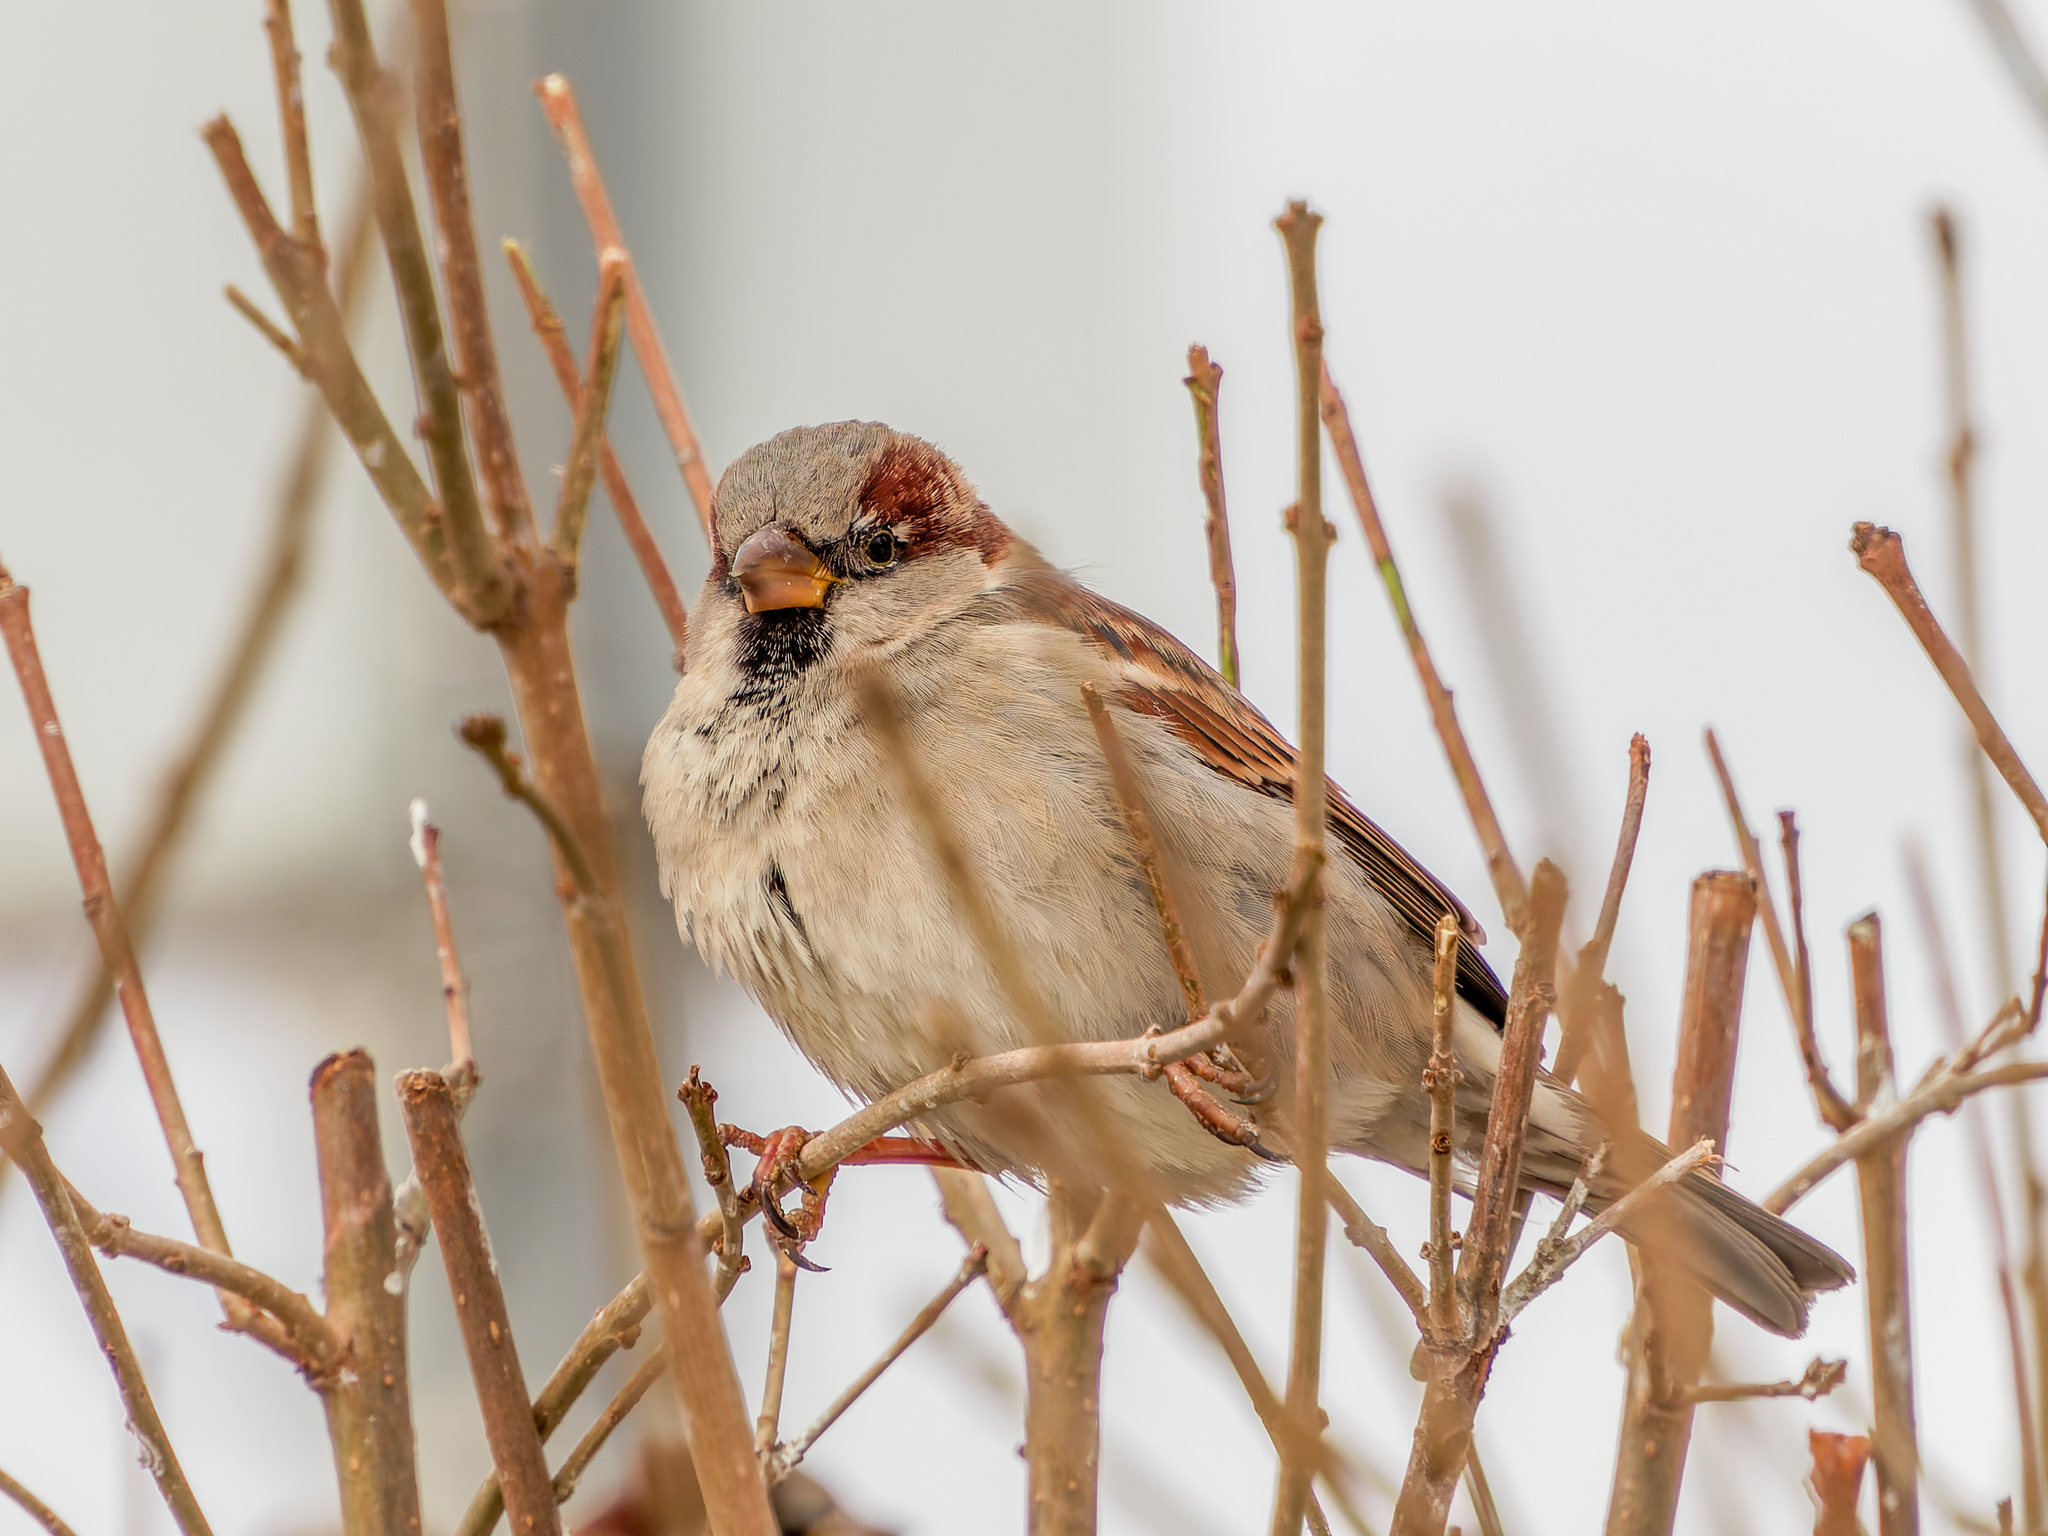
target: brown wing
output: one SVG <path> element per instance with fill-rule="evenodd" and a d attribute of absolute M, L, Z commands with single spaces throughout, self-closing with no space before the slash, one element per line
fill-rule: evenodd
<path fill-rule="evenodd" d="M 1297 753 L 1273 725 L 1192 651 L 1146 619 L 1052 570 L 1033 570 L 1006 587 L 1006 595 L 1034 617 L 1068 628 L 1117 661 L 1123 679 L 1116 696 L 1128 708 L 1160 718 L 1212 769 L 1275 799 L 1291 801 Z M 1460 994 L 1498 1026 L 1505 1021 L 1507 998 L 1503 986 L 1473 946 L 1485 940 L 1483 930 L 1466 907 L 1331 783 L 1328 790 L 1330 831 L 1381 894 L 1426 944 L 1433 943 L 1436 924 L 1447 911 L 1456 913 L 1471 943 L 1460 947 L 1458 985 Z"/>

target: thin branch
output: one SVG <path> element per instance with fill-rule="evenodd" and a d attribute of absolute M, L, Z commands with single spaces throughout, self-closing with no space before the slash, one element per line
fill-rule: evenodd
<path fill-rule="evenodd" d="M 50 1159 L 40 1128 L 17 1096 L 4 1070 L 0 1070 L 0 1145 L 21 1167 L 51 1230 L 101 1351 L 108 1361 L 127 1414 L 127 1426 L 141 1444 L 144 1462 L 184 1536 L 210 1536 L 209 1528 L 183 1472 L 149 1394 L 138 1359 L 91 1252 L 63 1180 Z"/>
<path fill-rule="evenodd" d="M 1645 809 L 1651 759 L 1649 743 L 1639 732 L 1631 737 L 1629 784 L 1615 852 L 1593 936 L 1580 951 L 1579 966 L 1603 976 Z"/>
<path fill-rule="evenodd" d="M 484 519 L 464 433 L 460 397 L 446 346 L 432 272 L 406 173 L 398 132 L 400 85 L 379 63 L 361 0 L 329 0 L 333 26 L 332 58 L 357 124 L 416 385 L 419 408 L 418 434 L 425 444 L 440 507 L 455 591 L 466 596 L 466 607 L 488 623 L 502 617 L 510 603 L 511 590 Z M 445 223 L 441 233 L 444 248 L 452 237 Z M 423 143 L 423 154 L 432 165 L 434 157 Z"/>
<path fill-rule="evenodd" d="M 397 1258 L 398 1236 L 389 1177 L 383 1160 L 374 1065 L 366 1052 L 354 1050 L 327 1057 L 314 1069 L 309 1086 L 318 1170 L 324 1240 L 323 1284 L 328 1321 L 346 1341 L 348 1369 L 335 1373 L 323 1395 L 340 1497 L 342 1530 L 349 1536 L 417 1531 L 420 1511 L 406 1341 L 406 1293 Z"/>
<path fill-rule="evenodd" d="M 636 271 L 628 255 L 627 324 L 629 339 L 709 544 L 716 546 L 712 520 L 712 488 L 695 433 Z M 535 91 L 564 152 L 573 187 L 600 252 L 615 248 L 624 256 L 627 249 L 568 81 L 559 74 L 551 74 L 536 84 Z"/>
<path fill-rule="evenodd" d="M 1198 436 L 1198 473 L 1206 506 L 1205 531 L 1218 612 L 1218 671 L 1233 688 L 1240 687 L 1240 659 L 1236 629 L 1236 588 L 1221 463 L 1218 400 L 1223 369 L 1211 361 L 1206 346 L 1191 345 L 1187 357 L 1189 375 L 1183 380 L 1193 400 Z"/>
<path fill-rule="evenodd" d="M 439 854 L 440 828 L 430 821 L 426 801 L 414 798 L 409 807 L 411 827 L 410 850 L 421 873 L 431 915 L 450 1038 L 451 1060 L 457 1070 L 475 1071 L 468 1007 L 469 987 L 463 975 L 457 955 Z"/>
<path fill-rule="evenodd" d="M 1912 1092 L 1878 1109 L 1846 1131 L 1760 1202 L 1766 1210 L 1782 1215 L 1839 1168 L 1893 1138 L 1909 1132 L 1930 1115 L 1951 1113 L 1976 1092 L 2048 1079 L 2048 1061 L 2022 1061 L 1999 1067 L 1962 1070 L 1952 1063 L 1938 1062 Z M 2018 1038 L 2026 1016 L 2018 1001 L 2011 998 L 1958 1060 L 1978 1060 Z"/>
<path fill-rule="evenodd" d="M 564 1503 L 573 1495 L 589 1465 L 612 1434 L 666 1371 L 670 1363 L 666 1344 L 654 1346 L 647 1358 L 641 1362 L 574 1447 L 552 1480 L 551 1490 L 557 1505 Z"/>
<path fill-rule="evenodd" d="M 1816 1356 L 1800 1378 L 1767 1383 L 1729 1384 L 1698 1384 L 1687 1389 L 1686 1399 L 1694 1403 L 1729 1402 L 1762 1399 L 1800 1398 L 1812 1402 L 1829 1395 L 1845 1381 L 1848 1368 L 1847 1360 L 1830 1361 Z"/>
<path fill-rule="evenodd" d="M 670 634 L 675 671 L 682 672 L 687 651 L 687 611 L 657 543 L 638 506 L 608 438 L 602 442 L 599 462 L 609 500 Z M 583 395 L 582 379 L 561 319 L 540 286 L 522 246 L 508 238 L 502 245 L 528 311 L 531 325 L 545 352 L 573 415 Z"/>
<path fill-rule="evenodd" d="M 626 265 L 620 253 L 608 250 L 600 254 L 600 283 L 593 309 L 589 359 L 583 375 L 588 381 L 577 403 L 570 444 L 559 493 L 551 544 L 570 581 L 575 579 L 590 495 L 595 485 L 623 332 Z"/>
<path fill-rule="evenodd" d="M 1615 853 L 1593 937 L 1582 947 L 1569 977 L 1560 982 L 1561 1035 L 1553 1073 L 1569 1084 L 1585 1074 L 1584 1090 L 1610 1124 L 1636 1124 L 1638 1116 L 1626 1037 L 1621 1024 L 1621 997 L 1605 979 L 1606 964 L 1639 833 L 1647 795 L 1652 752 L 1640 732 L 1631 738 L 1629 784 Z M 1589 1056 L 1595 1064 L 1589 1072 L 1583 1067 Z"/>
<path fill-rule="evenodd" d="M 58 717 L 30 620 L 28 588 L 16 584 L 4 566 L 0 566 L 0 630 L 23 694 L 34 736 L 40 749 L 105 970 L 112 977 L 150 1097 L 172 1158 L 176 1181 L 201 1245 L 223 1255 L 230 1251 L 222 1221 L 171 1073 L 128 933 Z M 232 1319 L 242 1305 L 238 1298 L 222 1298 Z"/>
<path fill-rule="evenodd" d="M 518 460 L 489 321 L 471 201 L 445 0 L 412 0 L 411 9 L 418 56 L 415 106 L 421 158 L 430 193 L 460 383 L 477 455 L 480 486 L 499 538 L 520 539 L 532 532 L 532 511 Z"/>
<path fill-rule="evenodd" d="M 1437 924 L 1434 955 L 1432 1049 L 1421 1084 L 1429 1099 L 1429 1222 L 1430 1322 L 1436 1329 L 1448 1331 L 1458 1327 L 1458 1304 L 1455 1285 L 1451 1225 L 1452 1168 L 1456 1123 L 1456 1091 L 1462 1080 L 1452 1049 L 1453 1022 L 1460 927 L 1456 913 L 1446 913 Z"/>
<path fill-rule="evenodd" d="M 328 405 L 316 391 L 306 399 L 271 514 L 268 546 L 249 593 L 243 615 L 189 736 L 159 778 L 159 793 L 142 830 L 119 863 L 118 899 L 135 945 L 144 946 L 153 927 L 159 889 L 200 796 L 221 761 L 276 644 L 285 617 L 300 590 L 314 514 L 326 476 L 334 439 Z M 87 1055 L 110 1016 L 114 987 L 96 955 L 69 1008 L 56 1046 L 29 1085 L 26 1097 L 33 1113 L 44 1114 Z M 374 230 L 366 195 L 357 194 L 346 222 L 335 283 L 335 301 L 344 326 L 359 308 Z"/>
<path fill-rule="evenodd" d="M 2007 74 L 2027 107 L 2042 126 L 2048 129 L 2048 75 L 2022 32 L 2007 0 L 1968 0 Z"/>
<path fill-rule="evenodd" d="M 1295 200 L 1275 222 L 1287 254 L 1297 381 L 1297 500 L 1287 519 L 1296 551 L 1300 725 L 1292 798 L 1295 862 L 1322 855 L 1326 847 L 1327 783 L 1325 775 L 1327 565 L 1334 529 L 1324 518 L 1321 493 L 1322 430 L 1319 409 L 1324 333 L 1319 310 L 1314 248 L 1322 217 Z M 1328 982 L 1322 905 L 1319 900 L 1304 918 L 1295 959 L 1295 1100 L 1291 1126 L 1298 1185 L 1292 1328 L 1286 1396 L 1287 1411 L 1305 1435 L 1320 1432 L 1320 1376 L 1328 1224 L 1326 1204 L 1330 1060 Z M 1305 1516 L 1314 1465 L 1284 1448 L 1270 1529 L 1274 1536 L 1295 1536 Z"/>
<path fill-rule="evenodd" d="M 1862 568 L 1877 580 L 1894 602 L 1967 717 L 1986 756 L 2006 780 L 2044 840 L 2048 843 L 2048 800 L 2023 763 L 1976 686 L 1970 668 L 1933 615 L 1907 565 L 1900 536 L 1892 530 L 1861 522 L 1855 524 L 1850 547 Z"/>
<path fill-rule="evenodd" d="M 786 1375 L 795 1283 L 799 1268 L 789 1252 L 777 1249 L 776 1285 L 772 1309 L 765 1380 L 755 1428 L 755 1450 L 765 1456 L 778 1442 L 781 1406 Z"/>
<path fill-rule="evenodd" d="M 398 1094 L 414 1159 L 434 1221 L 492 1455 L 514 1531 L 526 1536 L 552 1536 L 562 1528 L 519 1363 L 501 1286 L 476 1199 L 449 1086 L 438 1073 L 415 1071 L 399 1076 Z"/>
<path fill-rule="evenodd" d="M 72 1186 L 66 1190 L 81 1227 L 94 1248 L 110 1257 L 131 1257 L 170 1274 L 191 1278 L 249 1301 L 282 1323 L 290 1345 L 287 1355 L 316 1383 L 334 1367 L 342 1342 L 328 1322 L 306 1297 L 273 1277 L 229 1257 L 181 1241 L 138 1230 L 122 1214 L 102 1214 Z"/>
<path fill-rule="evenodd" d="M 51 1536 L 76 1536 L 71 1528 L 50 1508 L 18 1481 L 0 1469 L 0 1490 Z"/>
<path fill-rule="evenodd" d="M 290 194 L 293 237 L 307 250 L 318 252 L 320 242 L 305 118 L 301 60 L 295 44 L 289 0 L 268 0 L 264 25 L 270 45 Z"/>
<path fill-rule="evenodd" d="M 699 1146 L 704 1177 L 717 1203 L 720 1228 L 717 1245 L 718 1273 L 713 1287 L 722 1302 L 747 1266 L 742 1237 L 743 1221 L 727 1148 L 721 1136 L 713 1110 L 717 1099 L 716 1090 L 701 1078 L 699 1067 L 693 1064 L 686 1082 L 678 1089 L 677 1097 L 684 1104 Z"/>
<path fill-rule="evenodd" d="M 310 377 L 309 371 L 296 342 L 278 326 L 235 284 L 226 284 L 222 293 L 231 306 L 303 377 Z"/>
<path fill-rule="evenodd" d="M 1325 366 L 1321 381 L 1321 407 L 1333 447 L 1374 560 L 1407 643 L 1434 720 L 1485 855 L 1495 893 L 1511 931 L 1523 935 L 1528 888 L 1509 850 L 1476 763 L 1456 716 L 1451 691 L 1442 683 L 1411 607 L 1372 494 L 1342 396 Z"/>
<path fill-rule="evenodd" d="M 1342 1222 L 1343 1235 L 1354 1246 L 1366 1252 L 1390 1282 L 1420 1329 L 1429 1325 L 1429 1295 L 1423 1283 L 1416 1275 L 1383 1227 L 1374 1222 L 1340 1181 L 1333 1177 L 1327 1183 L 1327 1198 Z"/>
<path fill-rule="evenodd" d="M 1856 1110 L 1834 1085 L 1819 1048 L 1804 984 L 1781 927 L 1762 862 L 1761 849 L 1745 817 L 1714 731 L 1705 732 L 1705 744 L 1719 780 L 1746 871 L 1755 886 L 1757 907 L 1774 960 L 1798 1047 L 1818 1113 L 1831 1128 L 1841 1132 L 1856 1123 Z"/>
<path fill-rule="evenodd" d="M 928 1331 L 957 1296 L 984 1273 L 988 1266 L 988 1250 L 977 1244 L 972 1247 L 951 1281 L 927 1304 L 882 1355 L 836 1399 L 795 1441 L 775 1446 L 766 1459 L 766 1473 L 771 1484 L 782 1480 L 799 1464 L 821 1435 L 913 1344 Z"/>
<path fill-rule="evenodd" d="M 1467 1494 L 1471 1501 L 1480 1536 L 1505 1536 L 1504 1527 L 1479 1455 L 1475 1441 L 1468 1444 L 1464 1477 Z"/>
<path fill-rule="evenodd" d="M 457 737 L 491 765 L 497 774 L 505 797 L 524 803 L 542 825 L 556 851 L 573 878 L 578 893 L 586 900 L 599 896 L 597 880 L 588 857 L 563 815 L 525 772 L 521 755 L 508 749 L 506 728 L 503 719 L 492 714 L 466 715 L 458 725 Z"/>
<path fill-rule="evenodd" d="M 1548 1235 L 1538 1241 L 1531 1261 L 1505 1290 L 1500 1301 L 1500 1325 L 1509 1326 L 1530 1303 L 1554 1285 L 1600 1238 L 1620 1229 L 1654 1206 L 1662 1190 L 1695 1170 L 1717 1163 L 1711 1138 L 1702 1138 L 1671 1158 L 1575 1233 L 1568 1233 L 1570 1210 L 1564 1213 Z"/>

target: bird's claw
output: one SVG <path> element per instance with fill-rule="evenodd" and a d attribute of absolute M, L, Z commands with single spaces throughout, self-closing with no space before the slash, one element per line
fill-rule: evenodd
<path fill-rule="evenodd" d="M 1210 1074 L 1192 1068 L 1189 1062 L 1178 1062 L 1167 1066 L 1164 1074 L 1169 1087 L 1202 1127 L 1219 1140 L 1249 1151 L 1266 1161 L 1283 1163 L 1288 1161 L 1264 1146 L 1251 1119 L 1236 1113 L 1203 1090 L 1199 1081 Z M 1211 1071 L 1222 1071 L 1209 1063 Z"/>

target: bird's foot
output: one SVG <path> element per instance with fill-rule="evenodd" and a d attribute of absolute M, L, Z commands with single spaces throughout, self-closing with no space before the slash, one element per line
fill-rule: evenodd
<path fill-rule="evenodd" d="M 834 1169 L 811 1182 L 801 1178 L 800 1155 L 813 1134 L 801 1127 L 789 1126 L 763 1137 L 730 1124 L 719 1125 L 721 1141 L 755 1154 L 758 1160 L 748 1193 L 760 1208 L 765 1222 L 783 1240 L 777 1244 L 800 1268 L 823 1273 L 823 1268 L 803 1257 L 802 1248 L 820 1232 Z M 778 1192 L 785 1180 L 802 1193 L 799 1208 L 792 1213 L 783 1209 Z"/>
<path fill-rule="evenodd" d="M 1254 1072 L 1227 1046 L 1219 1046 L 1212 1052 L 1187 1058 L 1183 1065 L 1196 1076 L 1230 1094 L 1236 1103 L 1247 1106 L 1263 1105 L 1272 1099 L 1277 1088 L 1277 1076 L 1266 1063 L 1262 1072 Z"/>
<path fill-rule="evenodd" d="M 1264 1146 L 1250 1120 L 1227 1107 L 1203 1090 L 1197 1073 L 1186 1061 L 1167 1065 L 1164 1076 L 1172 1092 L 1194 1116 L 1204 1129 L 1221 1141 L 1249 1150 L 1262 1159 L 1270 1162 L 1283 1163 L 1288 1161 Z"/>
<path fill-rule="evenodd" d="M 881 1136 L 870 1141 L 841 1161 L 841 1165 L 908 1164 L 979 1171 L 937 1141 L 921 1138 L 898 1136 Z"/>

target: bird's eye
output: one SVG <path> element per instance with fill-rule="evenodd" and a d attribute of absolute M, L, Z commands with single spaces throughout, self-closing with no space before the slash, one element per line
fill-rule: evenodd
<path fill-rule="evenodd" d="M 866 558 L 871 566 L 879 568 L 894 564 L 898 556 L 898 545 L 894 534 L 885 529 L 876 532 L 870 536 L 865 547 Z"/>

